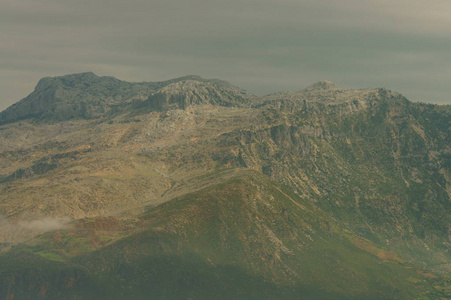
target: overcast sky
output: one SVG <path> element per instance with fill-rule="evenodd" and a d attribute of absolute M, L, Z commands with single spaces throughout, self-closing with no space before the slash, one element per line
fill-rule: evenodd
<path fill-rule="evenodd" d="M 0 110 L 28 95 L 41 77 L 91 71 L 99 75 L 112 76 L 129 81 L 159 81 L 190 74 L 223 79 L 259 95 L 280 91 L 296 91 L 324 78 L 346 88 L 385 87 L 402 93 L 411 100 L 436 103 L 451 103 L 451 0 L 206 0 L 0 0 Z"/>

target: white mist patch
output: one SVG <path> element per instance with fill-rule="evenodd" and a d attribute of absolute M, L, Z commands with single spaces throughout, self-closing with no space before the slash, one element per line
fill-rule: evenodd
<path fill-rule="evenodd" d="M 69 227 L 69 223 L 71 222 L 71 218 L 67 217 L 50 217 L 50 216 L 28 221 L 27 220 L 23 220 L 16 222 L 14 222 L 5 217 L 0 216 L 0 242 L 19 242 L 25 240 L 42 233 L 50 231 L 66 229 Z"/>
<path fill-rule="evenodd" d="M 36 231 L 49 231 L 65 229 L 67 228 L 69 222 L 71 221 L 69 217 L 44 217 L 46 218 L 30 221 L 22 221 L 18 223 L 19 226 L 26 229 Z"/>

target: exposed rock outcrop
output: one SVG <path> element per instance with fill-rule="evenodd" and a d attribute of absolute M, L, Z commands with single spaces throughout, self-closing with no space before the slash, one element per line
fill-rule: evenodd
<path fill-rule="evenodd" d="M 187 106 L 197 104 L 205 104 L 235 106 L 243 106 L 248 104 L 251 97 L 248 93 L 224 81 L 213 79 L 204 79 L 198 76 L 191 75 L 160 82 L 141 82 L 137 83 L 121 81 L 113 77 L 100 77 L 91 72 L 55 77 L 47 77 L 40 80 L 35 89 L 30 95 L 0 113 L 0 125 L 26 119 L 32 119 L 48 121 L 64 121 L 74 119 L 89 119 L 102 117 L 111 112 L 118 113 L 134 108 L 141 108 L 146 106 L 151 109 L 159 110 L 174 107 L 183 109 Z"/>

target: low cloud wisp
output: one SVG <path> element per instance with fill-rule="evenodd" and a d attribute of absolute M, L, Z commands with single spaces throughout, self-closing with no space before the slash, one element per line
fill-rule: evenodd
<path fill-rule="evenodd" d="M 53 217 L 50 216 L 39 219 L 27 221 L 23 220 L 22 221 L 14 222 L 5 217 L 0 217 L 0 242 L 7 243 L 18 242 L 28 238 L 30 238 L 38 234 L 50 231 L 67 229 L 70 225 L 71 219 L 68 217 Z"/>

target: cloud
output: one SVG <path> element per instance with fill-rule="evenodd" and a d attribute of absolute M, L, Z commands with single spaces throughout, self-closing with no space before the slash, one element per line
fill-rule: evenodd
<path fill-rule="evenodd" d="M 50 231 L 67 229 L 70 225 L 71 219 L 68 217 L 52 217 L 50 216 L 28 221 L 24 220 L 17 222 L 12 221 L 5 217 L 0 216 L 0 242 L 19 242 L 32 237 L 38 234 Z"/>
<path fill-rule="evenodd" d="M 57 230 L 65 229 L 68 227 L 68 223 L 72 220 L 68 217 L 44 217 L 46 218 L 36 220 L 28 221 L 20 221 L 18 224 L 19 227 L 29 230 L 34 231 L 44 231 L 42 232 Z"/>
<path fill-rule="evenodd" d="M 329 79 L 344 87 L 357 88 L 383 86 L 403 93 L 413 100 L 450 103 L 451 57 L 451 2 L 442 0 L 429 1 L 419 0 L 345 0 L 341 1 L 323 0 L 232 0 L 228 1 L 210 0 L 157 0 L 153 1 L 51 0 L 17 0 L 0 2 L 0 110 L 29 94 L 41 77 L 88 71 L 132 81 L 158 81 L 188 74 L 198 74 L 205 77 L 224 79 L 260 95 L 281 90 L 297 90 L 321 79 Z"/>

